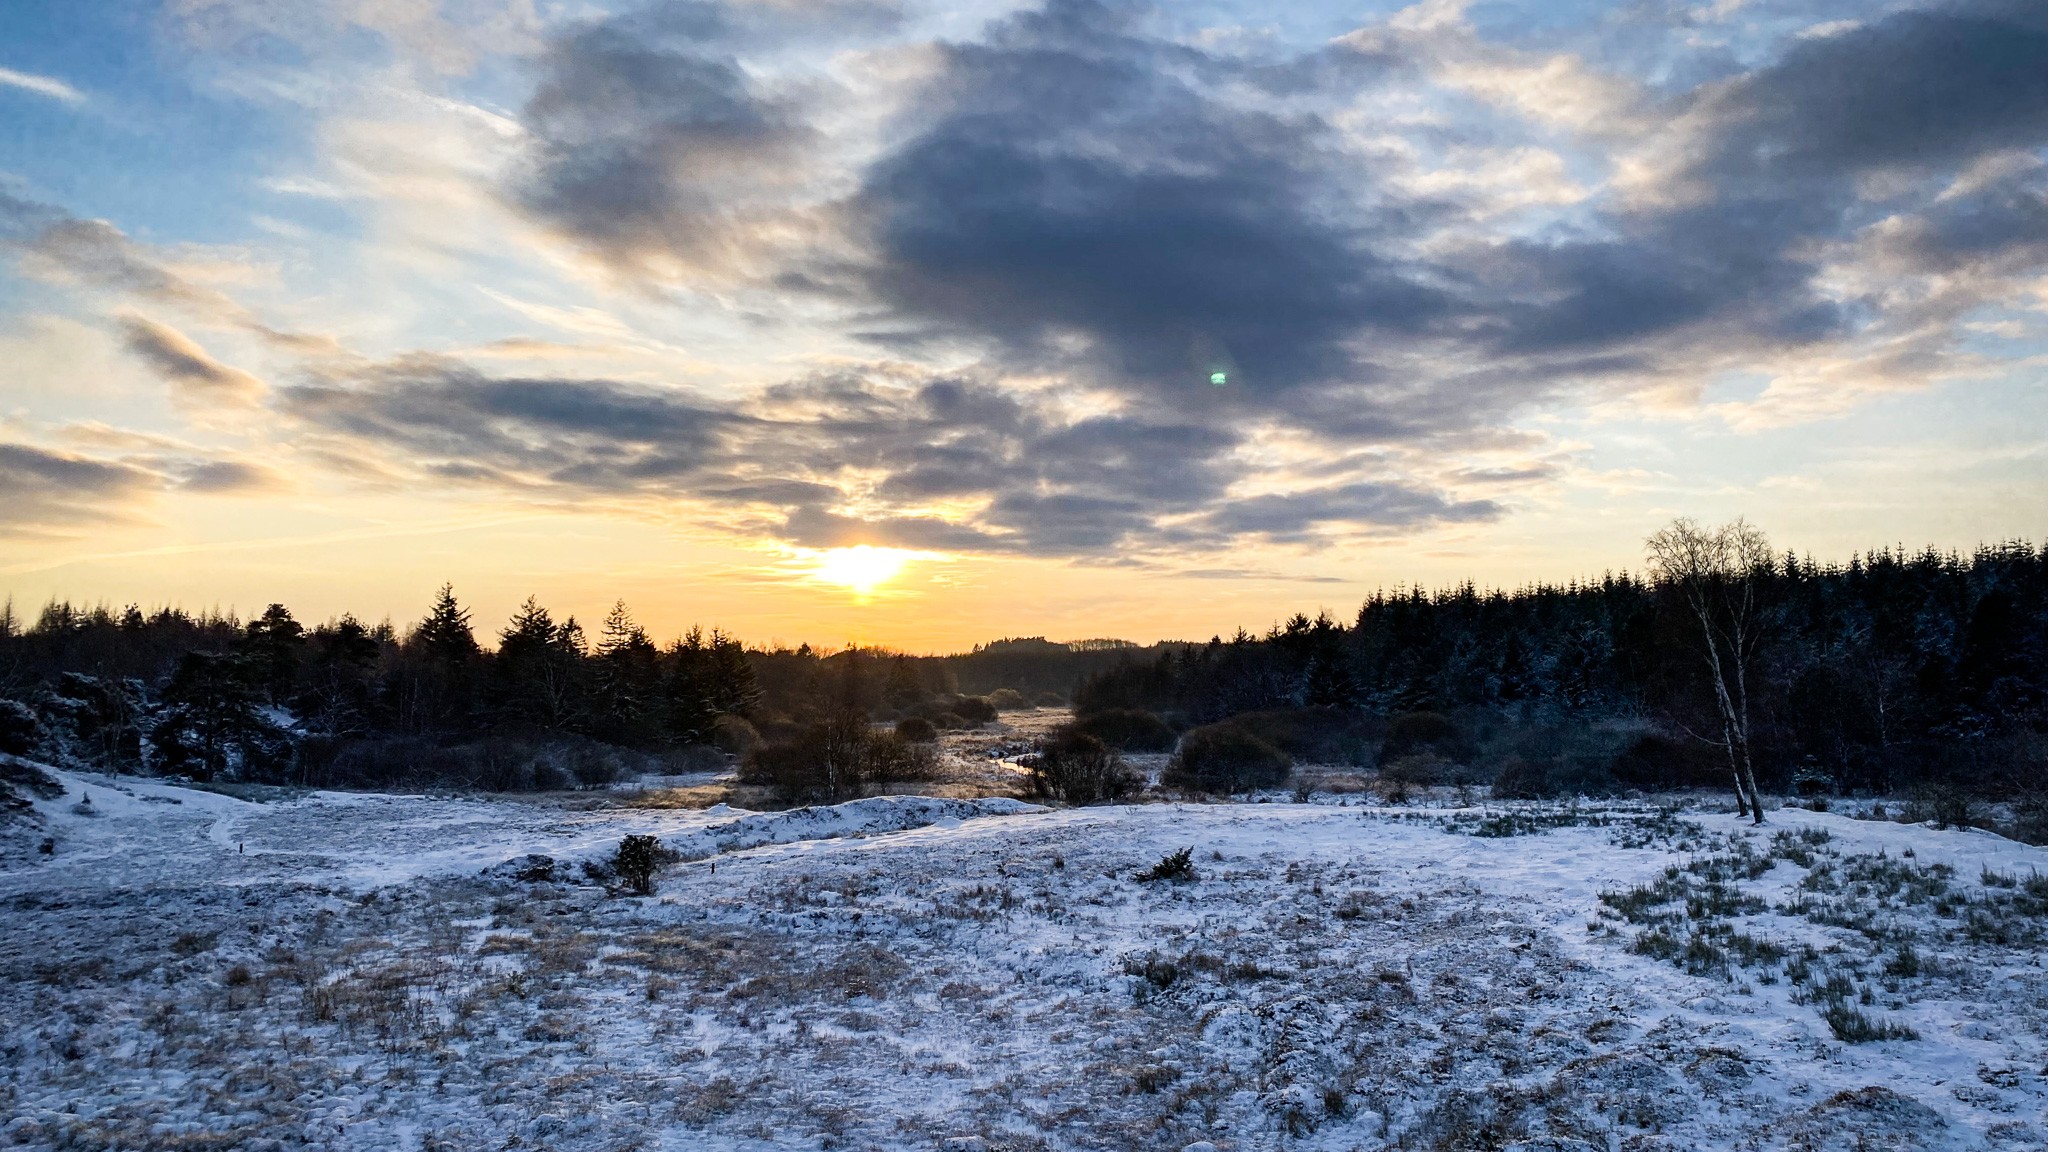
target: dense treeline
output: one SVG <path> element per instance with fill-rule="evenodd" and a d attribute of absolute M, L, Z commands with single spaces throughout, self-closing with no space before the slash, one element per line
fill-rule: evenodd
<path fill-rule="evenodd" d="M 1107 749 L 1179 751 L 1171 778 L 1198 787 L 1268 786 L 1285 777 L 1287 761 L 1370 765 L 1398 783 L 1494 784 L 1497 795 L 1536 795 L 1744 783 L 1746 771 L 1772 791 L 1898 793 L 1945 785 L 2005 798 L 2048 793 L 2048 550 L 2011 542 L 1962 555 L 1884 550 L 1837 565 L 1775 555 L 1741 522 L 1710 533 L 1681 521 L 1654 539 L 1651 574 L 1502 592 L 1465 587 L 1373 595 L 1350 621 L 1298 615 L 1262 635 L 1158 645 L 1006 639 L 954 656 L 913 656 L 876 650 L 750 649 L 716 629 L 657 643 L 619 604 L 593 634 L 532 601 L 483 637 L 450 588 L 406 631 L 344 617 L 307 628 L 280 604 L 245 622 L 222 614 L 47 606 L 32 623 L 0 610 L 0 749 L 123 770 L 339 785 L 427 782 L 510 788 L 596 784 L 628 771 L 724 764 L 705 749 L 746 757 L 749 772 L 791 796 L 840 796 L 927 770 L 930 732 L 994 719 L 995 708 L 1073 700 L 1082 734 Z M 1065 750 L 1078 789 L 1117 792 L 1128 783 L 1077 738 Z M 868 725 L 906 719 L 895 738 Z"/>
<path fill-rule="evenodd" d="M 629 771 L 724 764 L 706 749 L 738 754 L 844 713 L 887 718 L 915 713 L 942 727 L 994 718 L 991 704 L 959 693 L 946 661 L 873 651 L 749 650 L 724 632 L 693 630 L 660 645 L 618 604 L 592 637 L 575 618 L 559 620 L 531 599 L 486 644 L 450 588 L 443 588 L 423 620 L 402 634 L 387 623 L 368 627 L 350 615 L 308 628 L 281 604 L 244 623 L 229 615 L 48 605 L 32 624 L 0 609 L 0 750 L 116 770 L 335 786 L 422 783 L 522 789 L 600 783 Z"/>
<path fill-rule="evenodd" d="M 1350 624 L 1299 615 L 1266 634 L 1185 646 L 1090 677 L 1074 695 L 1078 713 L 1149 710 L 1189 725 L 1245 714 L 1289 714 L 1308 709 L 1364 718 L 1356 748 L 1375 750 L 1382 769 L 1406 758 L 1419 780 L 1477 759 L 1508 767 L 1510 789 L 1553 792 L 1727 782 L 1728 746 L 1700 617 L 1679 578 L 1641 579 L 1624 574 L 1589 582 L 1482 593 L 1473 587 L 1374 595 Z M 2048 775 L 2048 550 L 2009 542 L 1962 555 L 1886 550 L 1834 565 L 1784 555 L 1728 575 L 1750 598 L 1752 643 L 1733 668 L 1721 618 L 1713 620 L 1728 682 L 1746 690 L 1746 741 L 1765 786 L 1780 790 L 1887 793 L 1953 783 L 1996 796 L 2039 793 Z M 1420 741 L 1401 734 L 1416 727 L 1437 733 Z"/>

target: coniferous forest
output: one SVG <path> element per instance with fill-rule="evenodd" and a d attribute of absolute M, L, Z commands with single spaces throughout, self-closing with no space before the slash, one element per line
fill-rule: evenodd
<path fill-rule="evenodd" d="M 1349 618 L 1298 613 L 1262 633 L 1151 645 L 1010 639 L 944 657 L 863 649 L 753 648 L 717 629 L 657 641 L 620 604 L 593 629 L 529 600 L 509 621 L 482 625 L 446 587 L 414 625 L 365 624 L 351 616 L 309 624 L 278 603 L 255 617 L 52 603 L 28 620 L 11 607 L 0 618 L 0 748 L 58 763 L 140 773 L 338 787 L 433 784 L 507 790 L 593 786 L 636 771 L 775 761 L 778 749 L 828 746 L 833 721 L 923 721 L 933 730 L 986 722 L 1002 708 L 1072 705 L 1080 727 L 1125 750 L 1169 746 L 1189 730 L 1223 726 L 1302 764 L 1349 764 L 1417 785 L 1492 785 L 1498 797 L 1740 787 L 1744 766 L 1764 791 L 1807 796 L 1936 794 L 2009 801 L 2037 812 L 2048 781 L 2048 550 L 2013 541 L 1962 554 L 1884 549 L 1832 564 L 1791 556 L 1749 556 L 1696 586 L 1672 570 L 1510 590 L 1412 589 L 1374 594 Z M 1746 630 L 1742 649 L 1727 648 L 1732 624 Z"/>

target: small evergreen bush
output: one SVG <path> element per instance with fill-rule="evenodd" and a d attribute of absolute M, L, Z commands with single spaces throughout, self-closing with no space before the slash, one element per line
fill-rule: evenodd
<path fill-rule="evenodd" d="M 1151 868 L 1138 874 L 1136 878 L 1139 882 L 1174 881 L 1189 881 L 1198 878 L 1192 866 L 1192 848 L 1188 847 L 1167 855 Z"/>
<path fill-rule="evenodd" d="M 656 837 L 645 835 L 628 835 L 622 839 L 611 862 L 613 872 L 635 893 L 642 896 L 652 895 L 654 889 L 654 876 L 660 861 L 661 849 Z"/>

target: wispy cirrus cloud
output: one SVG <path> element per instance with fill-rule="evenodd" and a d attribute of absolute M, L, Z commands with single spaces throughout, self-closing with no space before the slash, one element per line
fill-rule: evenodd
<path fill-rule="evenodd" d="M 84 94 L 70 84 L 58 78 L 0 67 L 0 86 L 28 92 L 69 104 L 83 104 L 86 98 Z"/>

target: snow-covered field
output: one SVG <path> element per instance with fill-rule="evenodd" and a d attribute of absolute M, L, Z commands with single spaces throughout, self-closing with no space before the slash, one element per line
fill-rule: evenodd
<path fill-rule="evenodd" d="M 1781 809 L 1759 833 L 1717 812 L 1498 805 L 1458 811 L 1323 804 L 1171 804 L 1051 811 L 1011 801 L 884 798 L 791 813 L 567 808 L 551 803 L 321 794 L 261 803 L 132 779 L 62 776 L 68 795 L 36 802 L 42 829 L 9 842 L 0 889 L 0 1142 L 35 1148 L 629 1149 L 824 1148 L 1378 1149 L 1998 1149 L 2048 1146 L 2048 967 L 2047 853 L 1988 835 Z M 657 834 L 677 854 L 651 899 L 610 894 L 581 873 L 628 832 Z M 1188 847 L 1195 878 L 1140 881 L 1137 874 Z"/>

